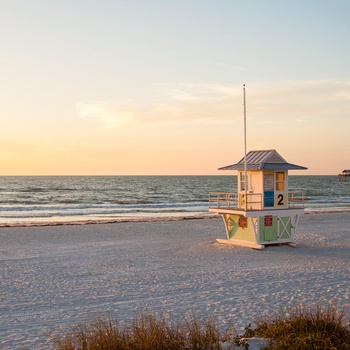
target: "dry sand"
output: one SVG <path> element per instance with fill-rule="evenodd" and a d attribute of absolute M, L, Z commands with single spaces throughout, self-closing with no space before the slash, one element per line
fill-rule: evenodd
<path fill-rule="evenodd" d="M 144 307 L 157 312 L 171 313 L 174 318 L 190 316 L 194 312 L 198 317 L 212 315 L 224 329 L 231 319 L 239 333 L 248 324 L 261 315 L 270 314 L 288 306 L 329 302 L 350 314 L 350 213 L 307 214 L 301 218 L 297 238 L 299 245 L 295 248 L 284 246 L 268 247 L 262 251 L 217 244 L 215 238 L 225 238 L 224 226 L 220 218 L 176 221 L 123 223 L 111 224 L 0 228 L 0 262 L 1 266 L 0 309 L 0 348 L 5 349 L 46 349 L 51 335 L 73 325 L 108 313 L 121 319 L 131 319 L 136 311 Z"/>

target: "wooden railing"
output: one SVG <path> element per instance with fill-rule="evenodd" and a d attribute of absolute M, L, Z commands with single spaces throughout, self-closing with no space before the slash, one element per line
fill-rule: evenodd
<path fill-rule="evenodd" d="M 299 192 L 288 192 L 288 204 L 289 208 L 304 208 L 304 194 Z"/>
<path fill-rule="evenodd" d="M 246 198 L 244 194 L 233 193 L 229 192 L 209 192 L 208 199 L 208 208 L 211 209 L 241 210 L 260 210 L 264 209 L 263 201 L 263 197 L 261 193 L 247 193 Z M 304 208 L 304 196 L 302 193 L 294 192 L 288 192 L 288 208 L 297 209 Z M 278 208 L 276 207 L 269 207 L 269 209 Z"/>
<path fill-rule="evenodd" d="M 238 205 L 238 194 L 236 193 L 224 192 L 209 192 L 208 203 L 209 209 L 215 208 L 220 209 L 237 209 Z"/>
<path fill-rule="evenodd" d="M 262 210 L 262 194 L 253 194 L 247 193 L 247 199 L 244 194 L 240 194 L 227 192 L 209 192 L 209 209 L 221 209 L 236 210 L 240 209 L 242 210 L 246 209 L 251 210 Z"/>

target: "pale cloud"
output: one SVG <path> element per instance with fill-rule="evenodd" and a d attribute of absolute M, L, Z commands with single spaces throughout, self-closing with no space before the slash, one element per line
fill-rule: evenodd
<path fill-rule="evenodd" d="M 199 123 L 222 124 L 230 122 L 235 118 L 232 112 L 235 108 L 236 103 L 241 106 L 241 101 L 238 100 L 239 93 L 235 86 L 230 86 L 215 84 L 191 83 L 186 83 L 166 84 L 160 84 L 154 85 L 159 91 L 159 99 L 163 102 L 155 102 L 151 105 L 138 113 L 137 117 L 140 121 L 158 123 L 190 123 L 195 124 Z"/>
<path fill-rule="evenodd" d="M 254 84 L 251 92 L 248 88 L 248 115 L 254 120 L 262 119 L 277 122 L 282 120 L 289 123 L 292 119 L 299 123 L 302 121 L 318 123 L 323 119 L 332 120 L 342 119 L 349 115 L 350 105 L 350 84 L 346 81 L 322 80 L 317 81 L 276 82 L 267 86 L 263 84 Z"/>
<path fill-rule="evenodd" d="M 217 98 L 222 98 L 227 95 L 232 96 L 236 95 L 237 91 L 235 86 L 205 83 L 197 83 L 186 82 L 182 83 L 154 85 L 162 87 L 162 91 L 170 100 L 179 101 L 202 101 L 207 99 L 210 100 Z"/>
<path fill-rule="evenodd" d="M 153 104 L 137 106 L 135 101 L 118 101 L 114 103 L 95 101 L 77 103 L 77 112 L 80 118 L 101 124 L 104 128 L 113 128 L 130 123 L 185 124 L 230 124 L 240 122 L 243 117 L 243 84 L 237 85 L 229 85 L 194 83 L 187 82 L 172 84 L 160 84 L 152 86 L 159 90 L 157 97 L 159 102 L 154 100 Z M 347 115 L 350 108 L 350 83 L 346 81 L 321 80 L 317 81 L 294 81 L 267 83 L 262 82 L 247 84 L 246 88 L 247 106 L 247 115 L 250 120 L 258 124 L 306 123 L 313 120 L 331 116 L 336 118 Z"/>
<path fill-rule="evenodd" d="M 134 113 L 130 110 L 125 108 L 125 106 L 119 106 L 126 103 L 126 101 L 115 103 L 111 103 L 99 101 L 90 101 L 88 102 L 78 102 L 76 105 L 76 110 L 78 115 L 81 119 L 93 122 L 100 124 L 103 128 L 109 129 L 119 127 L 124 125 L 131 121 L 133 117 Z"/>
<path fill-rule="evenodd" d="M 323 80 L 321 81 L 304 81 L 268 83 L 254 83 L 246 85 L 247 107 L 247 114 L 250 119 L 263 124 L 279 124 L 292 121 L 299 123 L 331 114 L 335 116 L 345 114 L 349 109 L 350 86 L 348 82 L 330 81 Z M 157 85 L 162 88 L 159 94 L 159 99 L 163 102 L 156 103 L 136 113 L 135 118 L 141 122 L 165 123 L 220 124 L 234 123 L 241 120 L 243 116 L 243 84 L 237 85 L 204 84 L 196 83 L 178 83 L 166 85 Z"/>

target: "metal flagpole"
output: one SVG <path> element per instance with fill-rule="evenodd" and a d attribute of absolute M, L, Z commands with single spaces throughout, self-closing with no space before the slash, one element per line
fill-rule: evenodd
<path fill-rule="evenodd" d="M 245 84 L 243 84 L 243 88 L 244 104 L 244 167 L 245 185 L 245 209 L 247 212 L 247 158 L 246 160 L 247 152 L 246 131 L 246 101 Z"/>

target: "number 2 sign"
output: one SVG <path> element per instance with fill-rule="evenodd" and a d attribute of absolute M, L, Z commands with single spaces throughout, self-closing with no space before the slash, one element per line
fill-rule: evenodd
<path fill-rule="evenodd" d="M 275 193 L 274 204 L 275 207 L 285 207 L 287 204 L 287 202 L 286 197 L 287 199 L 287 194 L 285 193 Z"/>

